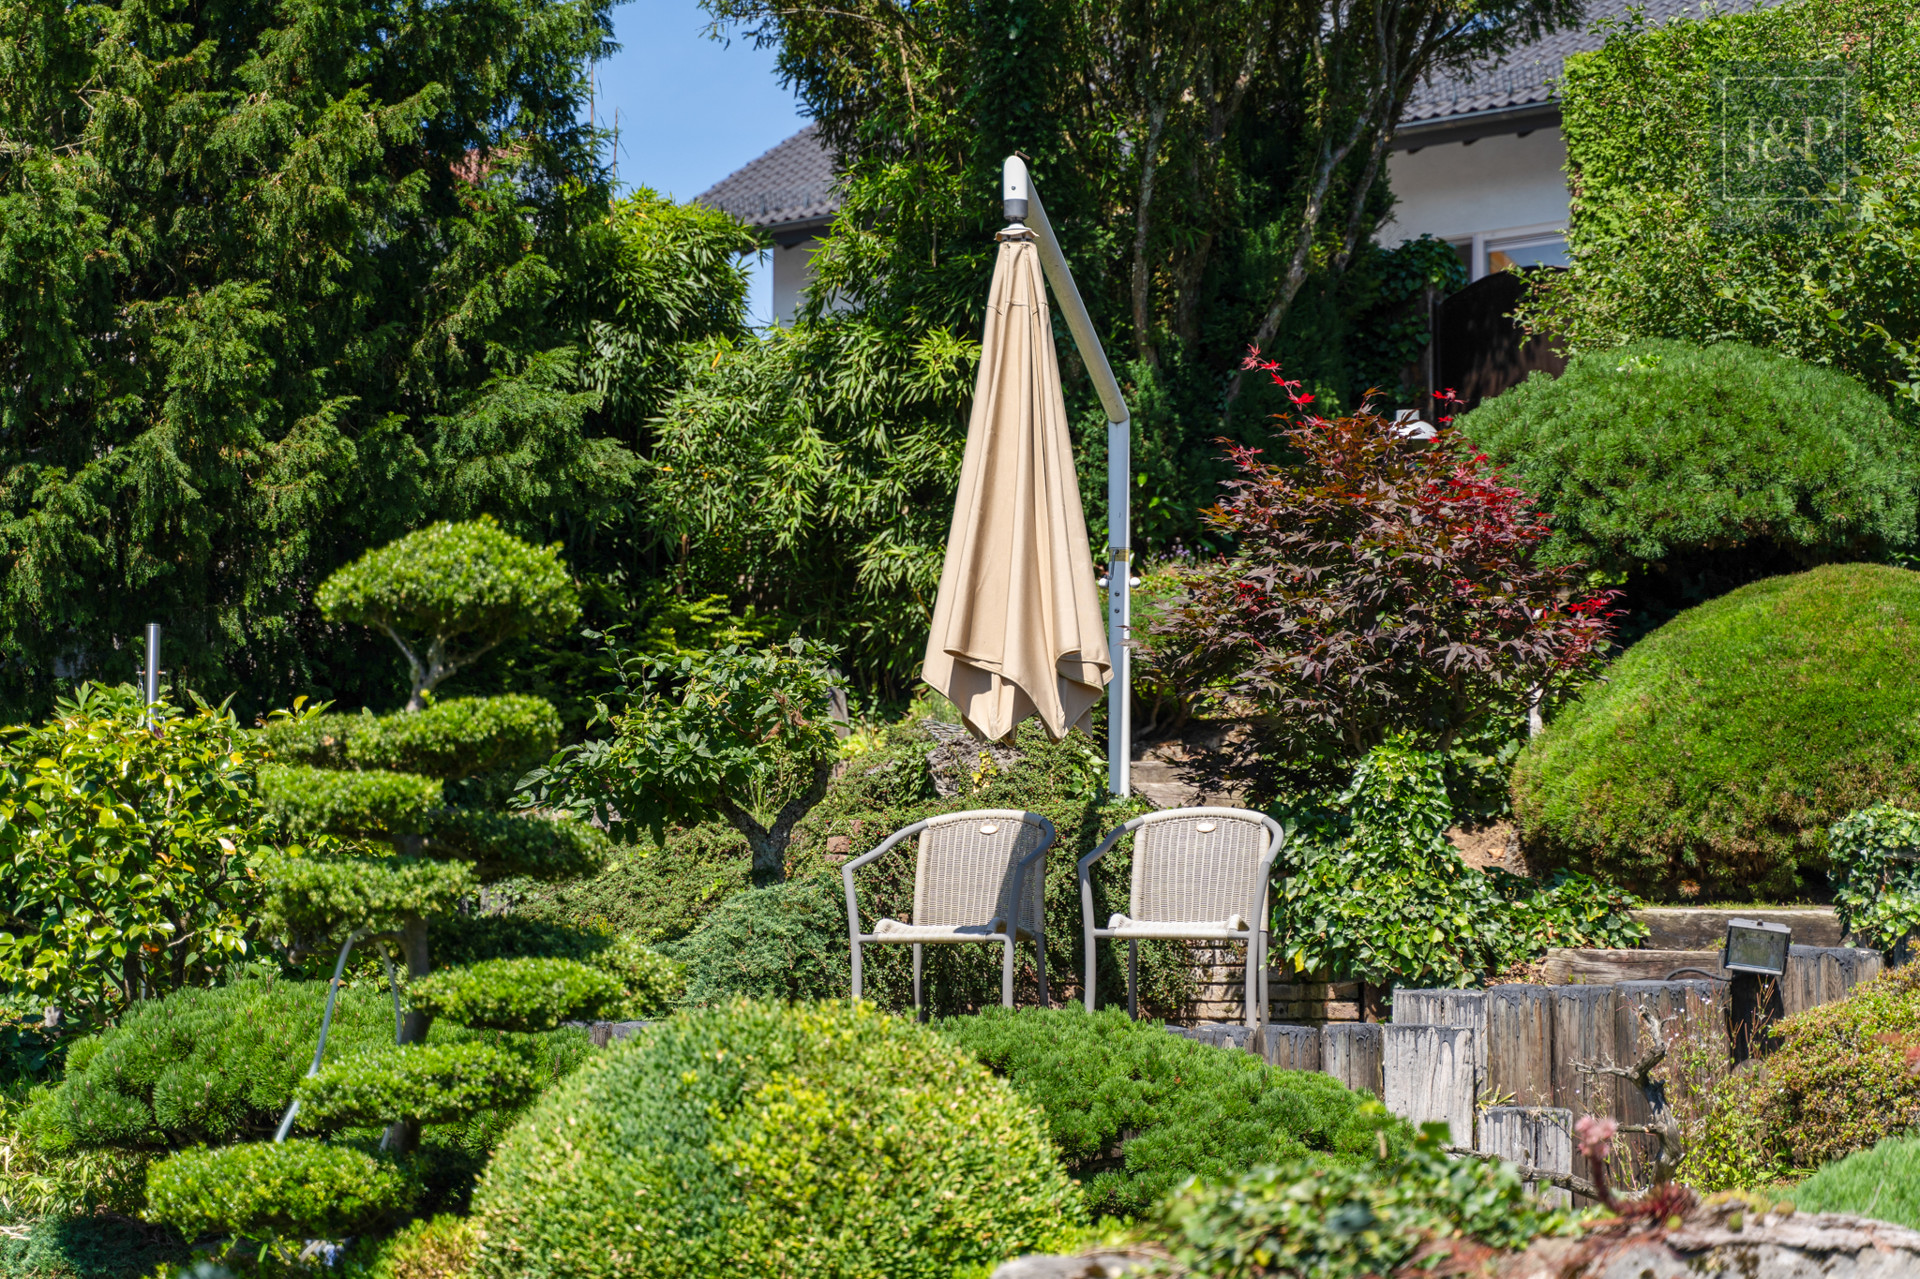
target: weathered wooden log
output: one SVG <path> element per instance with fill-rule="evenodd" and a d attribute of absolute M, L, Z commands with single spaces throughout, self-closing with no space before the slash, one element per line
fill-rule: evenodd
<path fill-rule="evenodd" d="M 1739 909 L 1654 907 L 1631 911 L 1632 919 L 1646 925 L 1650 932 L 1644 944 L 1653 950 L 1719 950 L 1724 942 L 1728 922 L 1735 918 L 1757 919 L 1790 927 L 1797 942 L 1813 947 L 1835 947 L 1841 944 L 1842 932 L 1833 907 Z"/>
<path fill-rule="evenodd" d="M 1880 952 L 1861 948 L 1792 945 L 1786 971 L 1781 980 L 1785 1016 L 1791 1016 L 1815 1007 L 1845 998 L 1853 987 L 1878 975 L 1885 965 Z"/>
<path fill-rule="evenodd" d="M 1570 1110 L 1577 1117 L 1587 1114 L 1604 1116 L 1616 1114 L 1618 1082 L 1610 1077 L 1583 1074 L 1575 1068 L 1579 1065 L 1612 1066 L 1615 1062 L 1617 994 L 1612 985 L 1563 985 L 1550 987 L 1554 1004 L 1554 1029 L 1552 1078 L 1553 1106 Z M 1575 1152 L 1573 1174 L 1590 1182 L 1593 1176 L 1589 1160 Z"/>
<path fill-rule="evenodd" d="M 1678 1101 L 1687 1094 L 1689 1073 L 1696 1064 L 1713 1073 L 1731 1060 L 1728 1033 L 1729 982 L 1705 979 L 1617 983 L 1615 1062 L 1629 1068 L 1655 1047 L 1641 1013 L 1643 1009 L 1659 1023 L 1662 1036 L 1671 1047 L 1664 1068 L 1669 1102 Z M 1626 1134 L 1615 1146 L 1614 1181 L 1623 1187 L 1648 1185 L 1660 1146 L 1658 1136 L 1645 1132 Z M 1647 1125 L 1655 1118 L 1644 1091 L 1627 1081 L 1617 1080 L 1615 1117 L 1627 1125 Z"/>
<path fill-rule="evenodd" d="M 1269 1064 L 1283 1069 L 1299 1071 L 1320 1071 L 1322 1064 L 1322 1039 L 1320 1027 L 1296 1025 L 1270 1024 L 1264 1028 L 1265 1042 L 1265 1059 Z"/>
<path fill-rule="evenodd" d="M 1474 1111 L 1478 1093 L 1481 1030 L 1468 1026 L 1409 1025 L 1395 1022 L 1383 1026 L 1383 1101 L 1388 1109 L 1415 1124 L 1446 1122 L 1454 1143 L 1472 1147 L 1474 1132 Z"/>
<path fill-rule="evenodd" d="M 1486 1025 L 1487 992 L 1483 990 L 1453 989 L 1395 989 L 1392 998 L 1392 1019 L 1395 1024 L 1412 1025 L 1460 1026 L 1482 1029 Z"/>
<path fill-rule="evenodd" d="M 1570 1176 L 1573 1172 L 1574 1147 L 1572 1137 L 1573 1113 L 1565 1108 L 1525 1106 L 1491 1106 L 1480 1111 L 1478 1150 L 1522 1166 Z M 1532 1187 L 1550 1202 L 1567 1207 L 1572 1201 L 1568 1191 L 1537 1180 Z"/>
<path fill-rule="evenodd" d="M 1349 1022 L 1327 1024 L 1321 1027 L 1321 1069 L 1350 1089 L 1368 1092 L 1379 1098 L 1383 1095 L 1383 1026 L 1377 1023 Z"/>
<path fill-rule="evenodd" d="M 1525 984 L 1507 984 L 1491 987 L 1485 994 L 1485 1094 L 1495 1100 L 1526 1108 L 1553 1105 L 1553 1053 L 1554 1001 L 1549 987 Z"/>
<path fill-rule="evenodd" d="M 1598 985 L 1637 980 L 1663 980 L 1681 968 L 1700 968 L 1721 978 L 1729 975 L 1721 964 L 1722 950 L 1716 947 L 1710 950 L 1659 950 L 1567 948 L 1549 948 L 1541 962 L 1544 980 L 1551 985 L 1577 984 Z"/>

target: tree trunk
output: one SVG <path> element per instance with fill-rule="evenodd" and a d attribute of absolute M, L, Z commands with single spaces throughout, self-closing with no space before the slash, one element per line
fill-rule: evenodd
<path fill-rule="evenodd" d="M 413 917 L 403 926 L 399 936 L 400 946 L 410 979 L 425 978 L 431 971 L 427 924 L 423 918 Z M 420 1125 L 414 1120 L 400 1120 L 388 1126 L 382 1144 L 383 1148 L 397 1154 L 409 1153 L 417 1146 L 420 1134 Z M 425 1042 L 432 1023 L 431 1016 L 416 1009 L 407 1011 L 397 1042 L 402 1045 Z"/>
<path fill-rule="evenodd" d="M 721 810 L 731 825 L 746 838 L 752 853 L 752 881 L 755 888 L 785 882 L 784 854 L 790 842 L 794 826 L 824 797 L 832 775 L 833 759 L 827 758 L 816 761 L 808 788 L 780 809 L 770 828 L 764 827 L 745 809 L 729 801 L 722 801 Z"/>

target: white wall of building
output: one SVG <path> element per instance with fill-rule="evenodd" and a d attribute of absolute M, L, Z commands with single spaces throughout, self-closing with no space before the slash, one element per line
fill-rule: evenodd
<path fill-rule="evenodd" d="M 1392 218 L 1380 234 L 1379 242 L 1390 246 L 1426 234 L 1452 242 L 1460 249 L 1474 279 L 1509 265 L 1564 264 L 1564 233 L 1570 208 L 1564 172 L 1567 151 L 1559 128 L 1549 126 L 1522 136 L 1509 134 L 1482 138 L 1470 144 L 1448 143 L 1390 155 L 1389 176 L 1397 201 Z"/>
<path fill-rule="evenodd" d="M 811 278 L 810 258 L 820 246 L 820 240 L 811 238 L 791 246 L 775 246 L 771 249 L 772 265 L 772 315 L 775 323 L 791 325 Z"/>

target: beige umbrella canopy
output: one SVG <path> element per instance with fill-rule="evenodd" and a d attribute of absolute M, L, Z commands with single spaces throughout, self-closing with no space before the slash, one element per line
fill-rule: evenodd
<path fill-rule="evenodd" d="M 1037 715 L 1055 740 L 1075 726 L 1091 731 L 1090 712 L 1111 675 L 1111 661 L 1074 466 L 1039 254 L 1030 233 L 1015 231 L 1001 238 L 989 299 L 982 355 L 949 539 L 923 670 L 924 680 L 955 703 L 968 727 L 989 740 L 1004 738 L 1028 715 Z"/>

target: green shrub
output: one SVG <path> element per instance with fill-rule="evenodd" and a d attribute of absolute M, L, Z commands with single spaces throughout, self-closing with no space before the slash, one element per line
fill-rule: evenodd
<path fill-rule="evenodd" d="M 650 1018 L 667 1014 L 679 1000 L 686 986 L 683 964 L 649 947 L 633 934 L 621 935 L 505 915 L 459 916 L 436 925 L 432 937 L 435 953 L 449 966 L 468 966 L 489 959 L 544 957 L 573 959 L 611 975 L 623 985 L 623 1001 L 615 1017 L 624 1020 Z"/>
<path fill-rule="evenodd" d="M 1519 1249 L 1539 1235 L 1568 1232 L 1569 1219 L 1530 1196 L 1512 1165 L 1445 1156 L 1443 1126 L 1429 1125 L 1413 1147 L 1383 1167 L 1331 1167 L 1322 1161 L 1295 1160 L 1226 1181 L 1205 1181 L 1182 1190 L 1159 1208 L 1160 1236 L 1175 1261 L 1210 1279 L 1264 1279 L 1268 1276 L 1311 1276 L 1315 1279 L 1357 1279 L 1394 1273 L 1430 1239 L 1460 1236 L 1499 1249 Z M 1403 1273 L 1425 1273 L 1422 1266 Z"/>
<path fill-rule="evenodd" d="M 1887 1139 L 1826 1166 L 1791 1192 L 1796 1208 L 1814 1212 L 1843 1213 L 1892 1222 L 1920 1231 L 1920 1136 Z"/>
<path fill-rule="evenodd" d="M 1368 1094 L 1352 1092 L 1327 1075 L 1281 1071 L 1244 1052 L 1227 1051 L 1170 1034 L 1157 1023 L 1133 1021 L 1119 1008 L 1090 1015 L 1077 1006 L 1058 1010 L 988 1008 L 977 1015 L 941 1020 L 936 1029 L 992 1069 L 1045 1114 L 1049 1134 L 1070 1172 L 1080 1180 L 1091 1216 L 1137 1216 L 1190 1176 L 1233 1177 L 1258 1166 L 1321 1151 L 1328 1161 L 1342 1164 L 1379 1160 L 1382 1150 L 1403 1151 L 1411 1131 Z"/>
<path fill-rule="evenodd" d="M 514 915 L 522 919 L 605 933 L 634 934 L 649 945 L 677 941 L 693 931 L 721 901 L 751 885 L 749 851 L 742 836 L 728 825 L 712 823 L 669 832 L 663 845 L 624 844 L 612 849 L 605 865 L 594 875 L 551 883 L 517 882 L 501 886 L 514 899 Z"/>
<path fill-rule="evenodd" d="M 467 968 L 442 969 L 411 984 L 407 995 L 413 1007 L 435 1018 L 474 1028 L 519 1032 L 550 1030 L 569 1020 L 595 1020 L 618 1010 L 625 993 L 618 978 L 573 960 L 549 958 L 487 960 Z"/>
<path fill-rule="evenodd" d="M 305 839 L 324 833 L 378 838 L 422 831 L 431 813 L 443 805 L 441 781 L 408 773 L 337 771 L 300 765 L 270 764 L 259 769 L 258 790 L 268 809 L 293 837 Z"/>
<path fill-rule="evenodd" d="M 837 874 L 821 872 L 797 879 L 735 894 L 716 908 L 701 928 L 682 941 L 665 946 L 662 951 L 686 966 L 685 1003 L 696 1005 L 724 1002 L 740 997 L 781 1000 L 810 1000 L 847 998 L 851 983 L 850 947 L 843 887 Z"/>
<path fill-rule="evenodd" d="M 341 941 L 352 928 L 399 929 L 419 913 L 449 914 L 478 888 L 478 878 L 470 865 L 406 857 L 348 858 L 321 856 L 276 856 L 261 859 L 269 884 L 261 918 L 270 931 L 298 942 L 325 946 Z"/>
<path fill-rule="evenodd" d="M 366 1272 L 366 1279 L 464 1279 L 471 1271 L 480 1240 L 471 1218 L 446 1215 L 411 1222 L 382 1244 Z"/>
<path fill-rule="evenodd" d="M 1920 965 L 1908 964 L 1855 989 L 1846 999 L 1817 1007 L 1779 1023 L 1780 1047 L 1766 1060 L 1768 1133 L 1779 1163 L 1791 1168 L 1812 1169 L 1869 1147 L 1885 1136 L 1903 1133 L 1920 1122 L 1920 1075 L 1913 1068 L 1920 1060 Z"/>
<path fill-rule="evenodd" d="M 41 1091 L 27 1116 L 36 1137 L 62 1149 L 106 1147 L 158 1150 L 270 1137 L 311 1062 L 326 997 L 326 983 L 247 978 L 223 988 L 186 990 L 133 1007 L 119 1026 L 77 1042 L 70 1052 L 66 1077 L 59 1085 Z M 563 1076 L 579 1065 L 588 1049 L 583 1033 L 568 1028 L 535 1038 L 469 1031 L 451 1025 L 433 1028 L 434 1044 L 484 1044 L 512 1055 L 543 1082 Z M 328 1064 L 391 1046 L 395 1027 L 391 998 L 383 987 L 341 989 L 328 1039 Z"/>
<path fill-rule="evenodd" d="M 1704 347 L 1678 341 L 1646 340 L 1623 347 L 1577 354 L 1557 379 L 1538 373 L 1462 418 L 1460 430 L 1539 499 L 1555 530 L 1543 553 L 1557 562 L 1579 562 L 1613 576 L 1663 567 L 1704 551 L 1761 543 L 1786 550 L 1803 564 L 1876 556 L 1914 542 L 1920 460 L 1883 401 L 1844 373 L 1732 341 Z"/>
<path fill-rule="evenodd" d="M 544 698 L 511 694 L 480 698 L 457 698 L 435 701 L 419 712 L 364 718 L 370 722 L 357 728 L 347 740 L 346 758 L 360 768 L 394 770 L 447 779 L 465 778 L 498 770 L 524 770 L 550 757 L 557 744 L 561 724 L 557 711 Z"/>
<path fill-rule="evenodd" d="M 479 1272 L 504 1279 L 672 1277 L 885 1275 L 893 1279 L 937 1279 L 1042 1247 L 1080 1218 L 1076 1192 L 1050 1153 L 1041 1117 L 1008 1086 L 930 1030 L 866 1007 L 736 1004 L 673 1018 L 602 1058 L 542 1098 L 504 1141 L 474 1195 L 474 1216 L 482 1236 Z"/>
<path fill-rule="evenodd" d="M 338 1239 L 391 1225 L 414 1205 L 421 1188 L 408 1168 L 353 1148 L 294 1138 L 282 1143 L 260 1142 L 183 1151 L 153 1165 L 147 1174 L 148 1216 L 173 1227 L 191 1241 L 215 1234 L 262 1241 L 284 1237 Z"/>
<path fill-rule="evenodd" d="M 537 1092 L 538 1080 L 533 1067 L 516 1055 L 483 1043 L 388 1045 L 368 1048 L 327 1061 L 317 1075 L 301 1079 L 294 1092 L 301 1105 L 296 1122 L 305 1131 L 332 1132 L 347 1128 L 372 1127 L 407 1118 L 429 1124 L 454 1122 L 475 1111 L 518 1108 Z"/>
<path fill-rule="evenodd" d="M 1843 929 L 1860 934 L 1862 941 L 1888 949 L 1920 928 L 1920 814 L 1882 802 L 1848 815 L 1829 829 L 1828 852 L 1836 912 Z"/>
<path fill-rule="evenodd" d="M 1280 881 L 1273 908 L 1273 950 L 1292 968 L 1383 984 L 1438 987 L 1473 986 L 1554 946 L 1636 944 L 1647 932 L 1628 914 L 1635 900 L 1582 876 L 1564 876 L 1546 885 L 1499 871 L 1483 872 L 1468 866 L 1445 836 L 1454 819 L 1447 789 L 1445 757 L 1396 737 L 1366 754 L 1347 789 L 1328 806 L 1301 808 L 1290 815 L 1294 831 L 1276 866 Z"/>
<path fill-rule="evenodd" d="M 1518 758 L 1512 779 L 1516 820 L 1534 865 L 1574 867 L 1646 892 L 1674 893 L 1682 881 L 1694 881 L 1706 897 L 1795 896 L 1818 886 L 1829 825 L 1847 813 L 1881 799 L 1920 807 L 1920 572 L 1853 563 L 1757 582 L 1682 614 L 1626 651 L 1609 673 L 1562 710 Z"/>
<path fill-rule="evenodd" d="M 0 728 L 0 990 L 61 1008 L 70 1022 L 104 1021 L 143 993 L 207 982 L 247 950 L 247 919 L 260 901 L 253 863 L 271 852 L 272 827 L 252 786 L 260 756 L 225 707 L 186 712 L 162 702 L 149 709 L 132 689 L 84 685 L 44 725 Z"/>
<path fill-rule="evenodd" d="M 1704 342 L 1733 338 L 1846 371 L 1892 399 L 1910 398 L 1919 386 L 1920 284 L 1920 155 L 1912 151 L 1912 122 L 1920 116 L 1920 30 L 1910 5 L 1874 0 L 1815 0 L 1734 12 L 1706 10 L 1697 21 L 1667 9 L 1658 18 L 1625 16 L 1602 50 L 1568 59 L 1558 91 L 1574 198 L 1569 236 L 1570 270 L 1537 274 L 1526 321 L 1578 350 L 1599 350 L 1636 337 L 1684 338 Z M 1847 82 L 1844 168 L 1793 173 L 1784 153 L 1746 171 L 1777 175 L 1789 194 L 1802 181 L 1845 181 L 1847 199 L 1763 202 L 1726 186 L 1730 167 L 1717 162 L 1730 130 L 1745 137 L 1744 120 L 1724 118 L 1724 76 L 1744 66 L 1860 66 Z M 1870 61 L 1859 50 L 1865 32 L 1872 32 Z M 1811 104 L 1787 110 L 1821 112 Z"/>
<path fill-rule="evenodd" d="M 328 620 L 355 622 L 383 632 L 400 647 L 410 666 L 412 689 L 408 710 L 423 710 L 436 684 L 505 640 L 520 635 L 547 635 L 570 628 L 579 617 L 579 599 L 556 546 L 538 548 L 504 533 L 488 516 L 465 523 L 438 523 L 377 548 L 331 575 L 317 590 L 314 600 Z"/>
<path fill-rule="evenodd" d="M 161 1266 L 185 1261 L 189 1255 L 187 1247 L 172 1231 L 112 1214 L 88 1214 L 79 1216 L 52 1216 L 33 1222 L 22 1236 L 0 1236 L 0 1279 L 143 1279 Z"/>
<path fill-rule="evenodd" d="M 518 876 L 538 881 L 594 874 L 606 862 L 610 847 L 608 839 L 592 826 L 582 822 L 552 820 L 542 816 L 445 807 L 429 814 L 420 829 L 429 835 L 428 851 L 435 857 L 465 859 L 483 881 Z"/>

